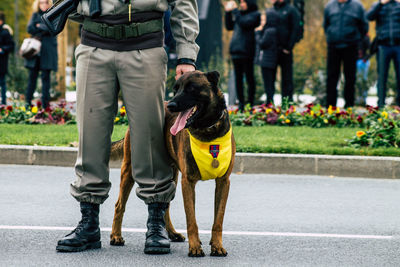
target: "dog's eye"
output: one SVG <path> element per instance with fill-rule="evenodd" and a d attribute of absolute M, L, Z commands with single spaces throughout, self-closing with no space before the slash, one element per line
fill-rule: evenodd
<path fill-rule="evenodd" d="M 197 93 L 201 92 L 201 87 L 197 85 L 193 85 L 195 84 L 191 85 L 189 90 L 190 90 L 191 93 Z"/>

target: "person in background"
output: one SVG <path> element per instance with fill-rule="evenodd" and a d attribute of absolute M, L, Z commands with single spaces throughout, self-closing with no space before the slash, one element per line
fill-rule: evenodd
<path fill-rule="evenodd" d="M 300 31 L 300 15 L 296 8 L 291 5 L 287 0 L 270 0 L 273 5 L 273 9 L 277 12 L 279 16 L 279 20 L 277 29 L 278 39 L 278 64 L 281 69 L 281 91 L 282 99 L 287 97 L 289 101 L 293 101 L 293 55 L 292 51 L 298 39 Z"/>
<path fill-rule="evenodd" d="M 344 68 L 345 83 L 344 90 L 345 108 L 354 106 L 356 73 L 356 64 L 358 57 L 359 44 L 368 31 L 368 24 L 365 18 L 365 13 L 362 4 L 357 0 L 332 0 L 325 6 L 324 15 L 324 21 L 323 25 L 327 40 L 328 47 L 327 70 L 327 106 L 336 106 L 338 96 L 337 87 L 340 74 L 340 68 L 343 61 Z"/>
<path fill-rule="evenodd" d="M 279 14 L 273 9 L 267 9 L 265 13 L 261 15 L 261 24 L 256 30 L 257 53 L 256 54 L 255 63 L 261 66 L 262 74 L 266 96 L 266 105 L 273 104 L 273 99 L 275 91 L 275 85 L 276 71 L 278 59 L 278 36 L 277 30 L 279 19 Z"/>
<path fill-rule="evenodd" d="M 396 106 L 400 106 L 400 0 L 381 0 L 376 2 L 367 13 L 368 20 L 372 21 L 376 21 L 376 29 L 378 45 L 377 61 L 378 63 L 378 106 L 381 108 L 385 106 L 385 101 L 387 88 L 386 87 L 390 65 L 390 61 L 393 60 L 395 66 L 397 82 Z"/>
<path fill-rule="evenodd" d="M 8 71 L 8 59 L 9 53 L 13 51 L 14 49 L 14 42 L 11 35 L 10 28 L 6 27 L 5 20 L 5 15 L 1 10 L 0 12 L 0 76 L 1 98 L 1 103 L 2 105 L 6 105 L 6 90 L 7 92 L 6 83 L 6 75 Z"/>
<path fill-rule="evenodd" d="M 43 108 L 49 107 L 50 95 L 50 88 L 51 82 L 50 77 L 51 71 L 57 71 L 58 64 L 57 43 L 56 37 L 51 36 L 45 24 L 41 21 L 41 17 L 44 13 L 52 4 L 51 0 L 36 0 L 33 5 L 35 10 L 28 24 L 28 33 L 34 38 L 41 40 L 41 50 L 39 55 L 25 61 L 25 66 L 29 71 L 29 75 L 28 86 L 26 92 L 26 105 L 31 107 L 32 103 L 33 95 L 36 89 L 38 75 L 41 71 L 42 89 L 42 104 Z"/>
<path fill-rule="evenodd" d="M 243 85 L 243 77 L 245 73 L 248 87 L 248 102 L 250 105 L 254 105 L 255 90 L 254 66 L 255 46 L 255 28 L 260 25 L 260 13 L 258 12 L 257 1 L 255 0 L 240 0 L 239 8 L 234 0 L 225 3 L 225 24 L 227 30 L 233 30 L 233 34 L 229 50 L 231 55 L 234 67 L 236 91 L 239 102 L 239 110 L 243 112 L 245 103 Z"/>
<path fill-rule="evenodd" d="M 358 55 L 357 66 L 357 96 L 355 101 L 356 105 L 360 105 L 364 106 L 366 105 L 366 101 L 368 94 L 368 85 L 367 83 L 368 79 L 368 75 L 370 64 L 370 59 L 369 61 L 370 56 L 368 52 L 370 45 L 370 39 L 368 33 L 367 33 L 362 40 L 360 44 Z"/>

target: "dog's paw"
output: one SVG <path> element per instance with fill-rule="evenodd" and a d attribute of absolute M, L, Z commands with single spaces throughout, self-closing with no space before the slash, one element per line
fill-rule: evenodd
<path fill-rule="evenodd" d="M 110 245 L 115 246 L 124 246 L 125 240 L 121 237 L 123 236 L 114 236 L 110 238 Z"/>
<path fill-rule="evenodd" d="M 191 257 L 204 257 L 205 255 L 201 246 L 196 246 L 198 247 L 189 247 L 189 251 L 188 256 Z"/>
<path fill-rule="evenodd" d="M 210 256 L 224 257 L 227 256 L 228 253 L 227 252 L 222 246 L 219 247 L 215 246 L 211 246 L 211 252 Z"/>
<path fill-rule="evenodd" d="M 185 236 L 179 233 L 175 232 L 173 233 L 168 233 L 169 238 L 171 242 L 184 242 L 185 240 Z"/>

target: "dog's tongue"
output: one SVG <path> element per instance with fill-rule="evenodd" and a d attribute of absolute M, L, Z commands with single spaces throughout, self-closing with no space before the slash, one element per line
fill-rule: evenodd
<path fill-rule="evenodd" d="M 175 136 L 178 132 L 185 128 L 186 123 L 189 116 L 194 108 L 194 107 L 191 108 L 183 112 L 180 112 L 175 122 L 171 128 L 170 130 L 171 134 Z"/>

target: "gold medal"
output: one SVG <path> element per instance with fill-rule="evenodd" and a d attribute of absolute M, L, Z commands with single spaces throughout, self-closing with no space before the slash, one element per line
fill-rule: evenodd
<path fill-rule="evenodd" d="M 219 161 L 218 160 L 214 158 L 215 159 L 213 159 L 211 164 L 213 168 L 218 168 L 219 166 Z"/>

